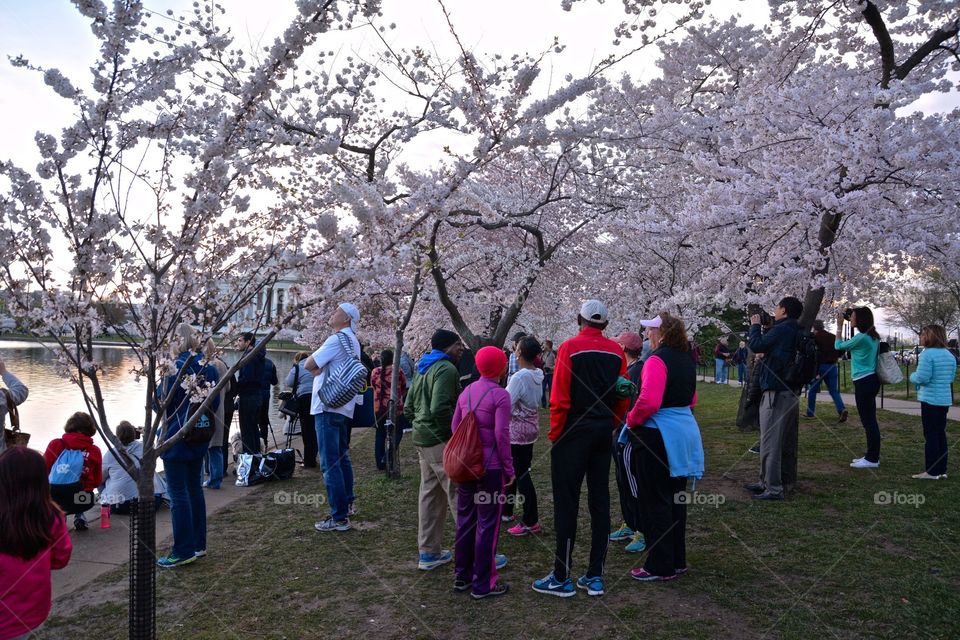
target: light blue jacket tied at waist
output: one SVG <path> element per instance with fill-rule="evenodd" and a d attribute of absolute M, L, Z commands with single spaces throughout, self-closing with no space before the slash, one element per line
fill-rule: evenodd
<path fill-rule="evenodd" d="M 663 439 L 670 469 L 670 477 L 691 477 L 698 481 L 703 476 L 705 464 L 704 452 L 699 427 L 690 407 L 672 407 L 659 409 L 642 427 L 659 429 Z"/>

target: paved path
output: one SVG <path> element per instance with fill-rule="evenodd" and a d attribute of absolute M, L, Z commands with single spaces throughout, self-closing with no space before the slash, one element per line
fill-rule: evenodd
<path fill-rule="evenodd" d="M 881 400 L 878 395 L 878 408 L 897 413 L 920 417 L 920 405 L 918 401 L 890 398 L 883 398 L 881 407 Z M 817 407 L 825 406 L 832 409 L 832 401 L 827 391 L 823 388 L 817 397 Z M 842 393 L 841 396 L 845 405 L 851 409 L 855 408 L 855 398 L 853 394 Z M 948 419 L 960 422 L 960 406 L 952 406 L 948 412 Z M 713 376 L 698 376 L 698 380 L 713 385 Z M 739 382 L 730 381 L 729 386 L 740 388 Z M 801 404 L 805 411 L 806 403 L 805 396 Z"/>
<path fill-rule="evenodd" d="M 87 512 L 89 528 L 86 532 L 77 532 L 72 529 L 73 516 L 66 516 L 73 545 L 73 552 L 69 565 L 62 570 L 52 572 L 52 593 L 54 601 L 61 597 L 81 588 L 98 577 L 128 562 L 130 541 L 129 516 L 115 514 L 111 516 L 111 528 L 100 529 L 100 506 L 96 507 Z M 248 488 L 235 486 L 235 477 L 228 472 L 220 490 L 204 489 L 208 521 L 219 510 L 243 496 L 271 488 L 269 484 Z M 164 555 L 169 551 L 172 533 L 171 516 L 169 509 L 162 509 L 156 516 L 156 538 L 158 554 Z M 280 446 L 284 441 L 282 429 L 283 422 L 277 425 Z M 293 447 L 302 451 L 302 443 L 298 435 L 293 442 Z M 295 474 L 312 473 L 298 465 Z M 317 482 L 322 484 L 322 476 L 316 471 Z"/>

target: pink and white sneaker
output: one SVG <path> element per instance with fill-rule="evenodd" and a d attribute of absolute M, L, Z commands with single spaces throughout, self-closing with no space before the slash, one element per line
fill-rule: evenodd
<path fill-rule="evenodd" d="M 677 574 L 666 576 L 660 576 L 649 573 L 642 567 L 631 570 L 631 576 L 636 580 L 643 582 L 670 581 L 677 578 Z"/>
<path fill-rule="evenodd" d="M 531 526 L 530 527 L 520 522 L 519 523 L 508 529 L 507 533 L 513 536 L 537 535 L 542 533 L 542 529 L 538 522 Z"/>

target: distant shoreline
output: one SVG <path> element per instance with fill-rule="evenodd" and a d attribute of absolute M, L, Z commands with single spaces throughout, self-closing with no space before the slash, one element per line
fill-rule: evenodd
<path fill-rule="evenodd" d="M 302 351 L 306 351 L 313 352 L 311 348 L 287 341 L 271 341 L 271 345 L 268 345 L 267 351 L 290 353 L 296 353 Z M 0 336 L 0 343 L 5 342 L 30 342 L 39 344 L 43 344 L 43 340 L 34 336 L 23 334 L 17 334 L 7 333 Z M 103 338 L 93 340 L 93 346 L 106 347 L 131 348 L 131 345 L 119 339 Z M 225 350 L 236 351 L 232 347 Z M 53 343 L 52 339 L 47 342 Z"/>

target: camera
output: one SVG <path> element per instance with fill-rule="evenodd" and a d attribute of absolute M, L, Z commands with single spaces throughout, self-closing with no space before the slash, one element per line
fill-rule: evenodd
<path fill-rule="evenodd" d="M 761 326 L 767 326 L 772 324 L 772 318 L 759 304 L 750 304 L 748 307 L 748 318 L 756 315 L 760 315 L 760 322 Z"/>

